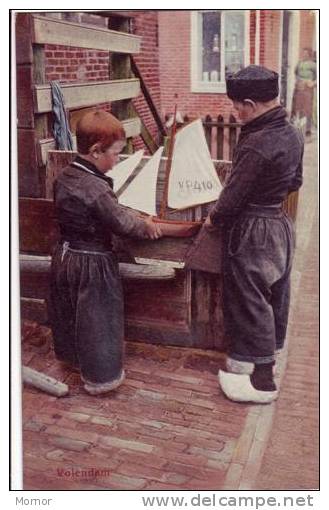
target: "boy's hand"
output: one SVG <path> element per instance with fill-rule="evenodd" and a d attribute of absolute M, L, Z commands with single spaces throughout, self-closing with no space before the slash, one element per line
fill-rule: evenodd
<path fill-rule="evenodd" d="M 206 227 L 209 226 L 211 227 L 212 225 L 213 227 L 210 216 L 208 215 L 204 223 L 204 224 Z"/>
<path fill-rule="evenodd" d="M 153 222 L 152 216 L 149 216 L 145 221 L 147 228 L 147 237 L 153 240 L 159 239 L 163 235 L 160 227 L 157 223 Z"/>
<path fill-rule="evenodd" d="M 205 221 L 204 220 L 204 225 L 207 230 L 212 231 L 217 230 L 217 227 L 213 224 L 209 215 L 208 215 Z"/>

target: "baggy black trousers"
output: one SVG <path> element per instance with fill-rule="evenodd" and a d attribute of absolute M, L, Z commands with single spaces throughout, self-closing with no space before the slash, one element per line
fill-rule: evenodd
<path fill-rule="evenodd" d="M 223 307 L 225 331 L 228 337 L 230 357 L 242 361 L 246 361 L 262 364 L 274 361 L 274 350 L 283 348 L 287 328 L 290 297 L 290 278 L 295 242 L 294 226 L 291 219 L 278 207 L 266 206 L 248 206 L 247 210 L 239 217 L 225 235 L 223 265 Z"/>
<path fill-rule="evenodd" d="M 124 319 L 123 312 L 123 293 L 116 256 L 111 252 L 104 252 L 98 253 L 70 250 L 63 254 L 63 248 L 60 244 L 55 251 L 52 259 L 51 280 L 51 305 L 50 313 L 54 342 L 55 353 L 58 358 L 80 368 L 82 378 L 86 381 L 97 383 L 105 383 L 117 378 L 122 370 L 123 362 Z"/>

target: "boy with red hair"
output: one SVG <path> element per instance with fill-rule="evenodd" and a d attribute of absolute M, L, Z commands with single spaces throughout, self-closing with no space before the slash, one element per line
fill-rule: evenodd
<path fill-rule="evenodd" d="M 79 122 L 76 130 L 78 155 L 70 165 L 63 169 L 54 186 L 54 196 L 56 212 L 60 227 L 61 239 L 52 259 L 51 304 L 52 325 L 55 351 L 57 358 L 79 368 L 85 391 L 94 395 L 112 391 L 124 381 L 123 358 L 124 319 L 123 314 L 123 295 L 117 259 L 113 249 L 113 235 L 155 239 L 161 236 L 161 232 L 151 219 L 141 219 L 128 209 L 120 205 L 114 192 L 112 179 L 104 175 L 117 163 L 119 154 L 125 146 L 125 134 L 122 124 L 110 113 L 103 111 L 93 111 L 85 115 Z"/>

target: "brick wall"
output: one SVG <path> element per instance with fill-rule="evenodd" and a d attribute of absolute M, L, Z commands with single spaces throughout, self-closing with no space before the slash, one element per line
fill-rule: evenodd
<path fill-rule="evenodd" d="M 78 48 L 50 45 L 46 45 L 46 81 L 57 80 L 61 83 L 101 81 L 110 79 L 109 68 L 109 52 L 86 50 Z M 158 29 L 157 22 L 158 12 L 153 10 L 144 11 L 130 11 L 135 17 L 132 22 L 132 33 L 142 36 L 141 53 L 135 56 L 135 60 L 156 106 L 160 110 L 160 92 L 158 46 Z M 146 126 L 154 138 L 158 139 L 158 130 L 144 97 L 140 95 L 133 103 Z M 96 16 L 88 16 L 81 14 L 74 14 L 75 18 L 68 18 L 62 12 L 61 16 L 70 21 L 96 24 L 106 27 L 106 19 Z M 139 136 L 135 141 L 136 149 L 144 145 Z M 99 106 L 109 110 L 109 104 Z"/>
<path fill-rule="evenodd" d="M 314 42 L 315 43 L 313 34 L 316 27 L 316 15 L 313 11 L 309 10 L 302 10 L 300 17 L 300 56 L 302 56 L 303 48 L 311 48 L 315 50 L 314 46 Z"/>
<path fill-rule="evenodd" d="M 132 24 L 133 29 L 133 33 L 142 37 L 141 52 L 134 57 L 136 63 L 139 69 L 145 83 L 152 97 L 154 103 L 160 114 L 160 84 L 159 61 L 159 47 L 158 24 L 158 11 L 154 10 L 146 10 L 144 11 L 135 11 L 135 17 Z M 148 106 L 143 95 L 141 95 L 133 101 L 135 107 L 146 126 L 155 140 L 158 140 L 158 129 Z M 140 138 L 134 141 L 136 148 L 144 145 Z"/>
<path fill-rule="evenodd" d="M 161 100 L 161 111 L 163 116 L 173 112 L 174 104 L 178 103 L 178 108 L 183 114 L 187 114 L 191 117 L 205 117 L 208 113 L 215 117 L 222 114 L 226 119 L 233 112 L 232 104 L 225 94 L 215 93 L 191 93 L 191 74 L 190 70 L 191 52 L 191 11 L 161 11 L 159 14 L 160 68 Z M 254 64 L 255 54 L 255 11 L 250 11 L 250 62 Z"/>
<path fill-rule="evenodd" d="M 140 10 L 131 12 L 135 17 L 132 23 L 132 32 L 142 37 L 141 53 L 135 59 L 158 110 L 163 119 L 172 112 L 176 102 L 180 111 L 190 117 L 205 117 L 208 113 L 215 117 L 222 114 L 226 120 L 233 111 L 231 103 L 225 94 L 213 93 L 192 93 L 190 68 L 191 50 L 191 11 Z M 46 80 L 58 80 L 63 83 L 69 82 L 106 80 L 109 76 L 108 53 L 60 46 L 47 46 L 46 51 Z M 279 71 L 279 51 L 281 10 L 260 10 L 260 64 Z M 313 47 L 313 34 L 316 17 L 312 11 L 302 10 L 300 30 L 301 38 L 301 49 L 305 46 Z M 139 96 L 134 102 L 136 109 L 154 138 L 158 137 L 158 129 L 143 96 Z M 256 19 L 255 10 L 250 10 L 250 62 L 255 63 L 255 41 Z M 99 17 L 81 19 L 81 15 L 78 21 L 97 23 L 107 23 L 104 19 Z M 136 147 L 142 146 L 142 141 L 138 138 L 135 142 Z"/>
<path fill-rule="evenodd" d="M 191 93 L 191 75 L 190 71 L 191 51 L 191 15 L 190 11 L 181 11 L 177 12 L 167 11 L 162 11 L 159 15 L 160 67 L 161 99 L 162 115 L 173 113 L 175 103 L 177 103 L 179 109 L 183 115 L 187 114 L 191 117 L 202 117 L 211 112 L 215 115 L 221 114 L 226 115 L 231 111 L 231 103 L 225 95 L 219 94 Z"/>
<path fill-rule="evenodd" d="M 108 79 L 109 74 L 108 67 L 108 52 L 88 50 L 71 47 L 52 45 L 46 45 L 45 50 L 46 64 L 45 68 L 47 81 L 56 80 L 60 81 L 61 83 L 95 81 Z M 44 13 L 48 17 L 53 17 L 76 23 L 82 23 L 105 27 L 107 22 L 106 18 L 101 17 L 88 14 L 67 12 L 61 13 Z"/>
<path fill-rule="evenodd" d="M 45 49 L 46 63 L 46 80 L 57 80 L 62 83 L 75 82 L 100 81 L 108 79 L 109 75 L 108 66 L 109 68 L 109 56 L 108 52 L 96 51 L 88 50 L 88 51 L 77 48 L 51 45 L 47 45 Z"/>
<path fill-rule="evenodd" d="M 249 32 L 250 42 L 250 64 L 254 64 L 255 62 L 255 55 L 256 47 L 255 49 L 256 37 L 256 11 L 251 9 L 250 14 L 250 28 Z"/>
<path fill-rule="evenodd" d="M 279 72 L 280 54 L 281 20 L 281 10 L 262 10 L 260 13 L 260 64 Z"/>

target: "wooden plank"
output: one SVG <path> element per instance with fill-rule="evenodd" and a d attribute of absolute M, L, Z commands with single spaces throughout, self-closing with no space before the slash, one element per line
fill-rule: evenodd
<path fill-rule="evenodd" d="M 31 18 L 30 14 L 24 13 L 14 13 L 13 16 L 15 17 L 16 49 L 16 64 L 32 64 L 33 60 L 32 48 L 31 37 Z"/>
<path fill-rule="evenodd" d="M 120 274 L 122 278 L 130 280 L 149 280 L 147 281 L 172 280 L 175 276 L 175 270 L 172 268 L 164 265 L 160 266 L 148 265 L 144 265 L 125 263 L 119 262 L 119 268 Z M 21 273 L 33 273 L 37 275 L 46 274 L 50 273 L 51 261 L 51 256 L 38 256 L 26 254 L 20 254 L 20 269 Z"/>
<path fill-rule="evenodd" d="M 193 241 L 193 237 L 187 238 L 179 238 L 163 237 L 156 241 L 127 239 L 126 242 L 128 249 L 134 256 L 142 258 L 150 258 L 159 260 L 170 261 L 183 262 L 187 251 Z"/>
<path fill-rule="evenodd" d="M 57 380 L 41 372 L 39 372 L 26 366 L 23 366 L 22 373 L 23 382 L 29 385 L 56 396 L 59 397 L 67 395 L 69 391 L 68 385 Z"/>
<path fill-rule="evenodd" d="M 48 321 L 48 313 L 46 301 L 45 299 L 41 299 L 21 297 L 20 304 L 21 315 L 22 319 L 38 322 L 40 324 L 46 324 Z"/>
<path fill-rule="evenodd" d="M 112 79 L 123 79 L 132 78 L 130 58 L 130 54 L 118 54 L 112 53 L 110 56 L 110 61 L 111 75 Z M 123 100 L 112 104 L 112 113 L 120 120 L 135 116 L 132 107 L 131 100 Z M 108 28 L 120 31 L 121 32 L 129 33 L 130 29 L 130 20 L 122 17 L 114 17 L 108 19 Z M 131 138 L 126 145 L 126 153 L 133 153 L 133 146 Z"/>
<path fill-rule="evenodd" d="M 33 33 L 32 42 L 39 44 L 51 44 L 92 49 L 129 54 L 135 54 L 140 52 L 141 42 L 141 37 L 134 35 L 115 31 L 80 23 L 76 23 L 33 15 Z"/>
<path fill-rule="evenodd" d="M 292 221 L 296 221 L 298 205 L 298 198 L 299 194 L 298 191 L 295 191 L 288 195 L 288 196 L 284 202 L 283 207 L 284 211 L 294 220 Z"/>
<path fill-rule="evenodd" d="M 38 157 L 40 164 L 45 165 L 47 165 L 48 158 L 48 154 L 52 152 L 57 152 L 56 149 L 56 142 L 54 138 L 46 138 L 48 139 L 43 139 L 39 140 L 38 145 Z M 75 156 L 76 154 L 76 136 L 72 135 L 74 151 L 65 151 L 69 153 L 73 152 Z M 60 152 L 64 152 L 62 151 L 57 151 Z"/>
<path fill-rule="evenodd" d="M 222 306 L 223 302 L 222 279 L 219 275 L 212 274 L 200 271 L 192 271 L 192 286 L 191 290 L 193 318 L 193 326 L 194 346 L 201 348 L 210 348 L 223 349 L 224 343 L 224 328 Z"/>
<path fill-rule="evenodd" d="M 45 199 L 19 198 L 19 213 L 20 251 L 46 255 L 50 254 L 55 244 L 59 238 L 59 229 L 55 217 L 55 213 L 53 201 Z"/>
<path fill-rule="evenodd" d="M 46 62 L 45 51 L 44 46 L 40 45 L 33 45 L 33 82 L 36 84 L 46 84 Z"/>
<path fill-rule="evenodd" d="M 168 321 L 164 320 L 158 315 L 158 319 L 152 318 L 140 320 L 135 318 L 131 318 L 127 315 L 125 319 L 125 338 L 129 341 L 140 342 L 153 344 L 170 345 L 184 347 L 194 347 L 194 339 L 191 333 L 189 326 L 183 323 L 171 323 Z"/>
<path fill-rule="evenodd" d="M 120 121 L 123 123 L 127 139 L 128 138 L 130 138 L 135 137 L 140 135 L 141 129 L 141 119 L 138 117 L 132 117 L 132 118 Z"/>
<path fill-rule="evenodd" d="M 141 121 L 141 137 L 144 142 L 146 146 L 149 150 L 151 154 L 155 153 L 159 147 L 153 138 L 151 134 L 146 126 L 142 120 Z M 138 113 L 134 105 L 131 105 L 131 110 L 133 115 L 137 117 Z"/>
<path fill-rule="evenodd" d="M 108 10 L 103 11 L 99 10 L 95 10 L 97 11 L 91 11 L 88 13 L 104 17 L 123 18 L 127 19 L 135 18 L 137 15 L 136 11 L 130 11 L 124 10 L 126 11 Z"/>
<path fill-rule="evenodd" d="M 33 110 L 34 110 L 32 93 L 33 81 L 33 75 L 32 66 L 30 64 L 18 66 L 17 67 L 16 86 L 17 96 L 16 94 L 17 106 L 17 128 L 34 128 L 34 119 Z"/>
<path fill-rule="evenodd" d="M 120 274 L 123 279 L 130 280 L 149 280 L 154 281 L 173 280 L 175 277 L 175 269 L 164 266 L 159 266 L 143 265 L 124 263 L 119 263 Z"/>
<path fill-rule="evenodd" d="M 76 155 L 76 152 L 70 151 L 63 151 L 59 150 L 57 151 L 52 151 L 48 152 L 48 155 L 46 167 L 46 181 L 45 185 L 46 193 L 46 198 L 53 199 L 53 186 L 54 182 L 60 173 L 62 172 L 63 168 L 70 164 L 74 159 Z"/>
<path fill-rule="evenodd" d="M 34 129 L 17 129 L 17 156 L 18 172 L 19 194 L 21 196 L 32 197 L 36 197 L 40 196 L 40 190 L 41 192 L 39 177 L 39 172 L 37 166 L 37 159 L 34 135 Z"/>
<path fill-rule="evenodd" d="M 21 296 L 25 298 L 44 300 L 48 301 L 50 294 L 50 261 L 46 262 L 27 262 L 22 260 L 20 255 L 20 288 Z"/>
<path fill-rule="evenodd" d="M 125 79 L 99 82 L 75 83 L 62 84 L 61 87 L 63 94 L 66 108 L 80 108 L 100 103 L 110 102 L 137 97 L 140 91 L 139 79 Z M 35 85 L 34 90 L 34 109 L 35 113 L 43 113 L 52 111 L 51 89 L 50 85 Z"/>
<path fill-rule="evenodd" d="M 167 134 L 167 133 L 161 118 L 156 107 L 154 103 L 151 95 L 146 84 L 134 59 L 131 55 L 130 57 L 131 61 L 131 67 L 133 72 L 136 77 L 140 79 L 141 86 L 141 90 L 151 111 L 161 134 L 164 138 Z"/>
<path fill-rule="evenodd" d="M 39 141 L 39 159 L 42 164 L 46 166 L 47 160 L 47 156 L 49 151 L 56 151 L 56 141 L 52 138 L 47 139 L 43 139 Z M 137 116 L 136 118 L 128 119 L 122 121 L 122 122 L 127 138 L 134 137 L 138 136 L 141 131 L 141 121 Z M 76 143 L 76 137 L 77 136 L 73 135 L 73 142 L 74 152 L 77 148 Z"/>

